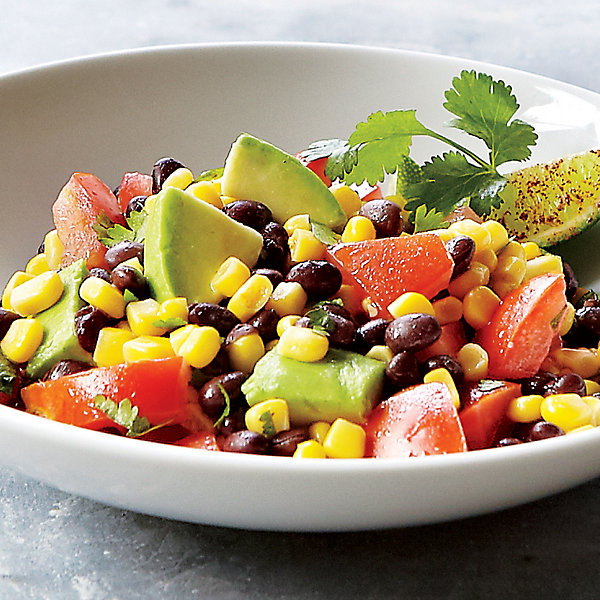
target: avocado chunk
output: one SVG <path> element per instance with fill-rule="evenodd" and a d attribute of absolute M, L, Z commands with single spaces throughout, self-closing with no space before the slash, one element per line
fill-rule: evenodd
<path fill-rule="evenodd" d="M 242 134 L 235 141 L 227 157 L 221 182 L 223 194 L 236 198 L 261 202 L 269 208 L 277 222 L 284 223 L 289 217 L 299 214 L 308 214 L 312 221 L 326 225 L 334 229 L 342 227 L 346 223 L 347 217 L 333 194 L 317 175 L 293 156 L 266 142 L 247 134 Z"/>
<path fill-rule="evenodd" d="M 146 229 L 144 256 L 144 271 L 153 296 L 160 302 L 173 297 L 185 297 L 188 302 L 217 302 L 221 297 L 210 287 L 211 280 L 223 261 L 233 255 L 250 267 L 256 263 L 262 248 L 263 238 L 258 232 L 228 217 L 224 212 L 180 189 L 168 187 L 162 190 L 155 198 L 150 208 Z"/>
<path fill-rule="evenodd" d="M 281 356 L 274 348 L 258 361 L 252 374 L 241 387 L 250 406 L 271 398 L 284 398 L 288 403 L 291 423 L 295 426 L 304 425 L 321 420 L 330 422 L 339 417 L 358 423 L 363 423 L 367 415 L 380 397 L 384 381 L 385 367 L 384 363 L 353 352 L 337 349 L 330 349 L 324 358 L 317 362 L 303 362 Z"/>
<path fill-rule="evenodd" d="M 82 282 L 89 274 L 83 258 L 62 269 L 59 274 L 64 286 L 64 291 L 59 301 L 54 305 L 38 314 L 36 318 L 44 328 L 44 337 L 42 342 L 26 367 L 26 374 L 32 378 L 40 378 L 59 360 L 70 359 L 93 364 L 92 356 L 80 346 L 74 327 L 74 318 L 78 310 L 84 306 L 84 302 L 79 295 L 79 289 Z"/>

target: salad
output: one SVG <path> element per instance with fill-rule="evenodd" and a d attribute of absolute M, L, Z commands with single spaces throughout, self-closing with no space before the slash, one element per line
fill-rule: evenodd
<path fill-rule="evenodd" d="M 597 217 L 594 189 L 600 176 L 600 155 L 597 151 L 503 174 L 503 165 L 528 159 L 537 137 L 531 126 L 513 117 L 519 107 L 510 87 L 483 74 L 463 71 L 446 94 L 445 108 L 455 117 L 450 125 L 484 143 L 485 157 L 420 123 L 413 109 L 371 114 L 347 139 L 320 140 L 294 156 L 245 132 L 234 142 L 223 167 L 196 174 L 174 158 L 160 158 L 148 173 L 124 173 L 115 191 L 91 173 L 74 172 L 52 206 L 54 227 L 26 266 L 14 273 L 4 288 L 0 313 L 0 401 L 8 406 L 76 426 L 157 442 L 208 450 L 309 458 L 407 457 L 462 452 L 524 443 L 593 428 L 600 424 L 600 361 L 596 352 L 600 335 L 600 300 L 593 291 L 581 288 L 571 268 L 552 249 L 552 245 L 591 225 Z M 452 149 L 419 165 L 409 155 L 414 136 L 432 136 Z"/>

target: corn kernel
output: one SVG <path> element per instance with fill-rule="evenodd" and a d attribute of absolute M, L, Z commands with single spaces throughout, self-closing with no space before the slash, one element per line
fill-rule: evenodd
<path fill-rule="evenodd" d="M 366 438 L 365 430 L 359 425 L 342 418 L 338 418 L 332 424 L 323 442 L 323 447 L 328 458 L 360 458 L 364 457 Z"/>
<path fill-rule="evenodd" d="M 501 302 L 500 298 L 487 286 L 477 286 L 468 292 L 463 299 L 463 315 L 466 322 L 472 327 L 477 330 L 482 328 L 489 322 L 499 306 Z"/>
<path fill-rule="evenodd" d="M 300 262 L 308 260 L 318 260 L 322 258 L 326 250 L 326 246 L 316 238 L 312 231 L 298 228 L 293 231 L 289 238 L 288 243 L 290 251 L 290 257 L 293 262 Z"/>
<path fill-rule="evenodd" d="M 169 339 L 174 352 L 177 355 L 179 355 L 179 351 L 182 345 L 186 340 L 191 333 L 198 325 L 193 324 L 189 324 L 175 329 L 169 333 Z"/>
<path fill-rule="evenodd" d="M 447 228 L 440 228 L 442 229 L 438 229 L 431 231 L 431 233 L 435 233 L 441 240 L 444 244 L 451 240 L 452 238 L 456 237 L 456 234 L 452 231 L 451 231 Z"/>
<path fill-rule="evenodd" d="M 597 382 L 592 380 L 586 379 L 585 378 L 586 394 L 589 396 L 600 392 L 600 383 Z"/>
<path fill-rule="evenodd" d="M 323 446 L 315 440 L 306 440 L 298 444 L 292 458 L 322 459 L 327 457 Z"/>
<path fill-rule="evenodd" d="M 34 276 L 35 276 L 50 270 L 47 259 L 45 253 L 39 253 L 30 259 L 27 264 L 25 268 L 25 272 Z"/>
<path fill-rule="evenodd" d="M 79 293 L 82 299 L 112 317 L 118 319 L 122 318 L 125 313 L 125 301 L 121 292 L 113 285 L 97 277 L 92 276 L 84 280 L 81 285 Z"/>
<path fill-rule="evenodd" d="M 233 369 L 247 373 L 251 373 L 259 359 L 265 354 L 264 342 L 259 334 L 257 332 L 244 335 L 242 335 L 227 343 L 226 348 L 230 363 Z"/>
<path fill-rule="evenodd" d="M 355 215 L 350 218 L 346 224 L 342 232 L 341 239 L 342 242 L 358 242 L 376 239 L 376 230 L 371 220 L 364 216 L 360 215 Z"/>
<path fill-rule="evenodd" d="M 386 364 L 390 362 L 393 357 L 393 353 L 390 348 L 386 345 L 373 345 L 364 356 L 380 361 Z"/>
<path fill-rule="evenodd" d="M 502 250 L 499 254 L 499 259 L 501 255 L 506 257 L 513 256 L 521 259 L 525 261 L 526 259 L 525 255 L 525 251 L 522 245 L 518 242 L 514 241 L 510 241 Z"/>
<path fill-rule="evenodd" d="M 490 272 L 487 266 L 477 262 L 471 262 L 468 270 L 450 282 L 448 289 L 451 295 L 461 299 L 472 289 L 479 286 L 484 286 L 488 284 L 490 279 Z"/>
<path fill-rule="evenodd" d="M 254 274 L 240 287 L 230 299 L 226 307 L 242 321 L 246 321 L 264 307 L 273 292 L 273 284 L 266 276 L 258 274 Z"/>
<path fill-rule="evenodd" d="M 295 315 L 291 314 L 283 317 L 279 319 L 278 323 L 276 328 L 277 334 L 280 337 L 286 329 L 292 326 L 300 319 L 300 315 Z"/>
<path fill-rule="evenodd" d="M 342 284 L 336 295 L 342 302 L 342 304 L 351 314 L 355 314 L 361 310 L 361 300 L 359 294 L 354 286 L 347 284 Z"/>
<path fill-rule="evenodd" d="M 13 290 L 20 285 L 25 282 L 31 280 L 33 276 L 22 271 L 16 271 L 10 278 L 5 287 L 3 291 L 2 298 L 2 308 L 9 310 L 13 310 L 10 300 Z"/>
<path fill-rule="evenodd" d="M 312 423 L 309 427 L 309 437 L 314 440 L 322 444 L 328 432 L 330 427 L 330 423 L 323 421 L 317 421 Z"/>
<path fill-rule="evenodd" d="M 600 368 L 600 361 L 596 351 L 586 348 L 560 348 L 551 353 L 551 357 L 562 369 L 576 373 L 585 379 L 597 375 Z"/>
<path fill-rule="evenodd" d="M 486 249 L 491 247 L 492 240 L 490 231 L 478 223 L 470 219 L 462 219 L 451 224 L 448 229 L 454 234 L 464 235 L 470 237 L 475 242 L 476 252 Z"/>
<path fill-rule="evenodd" d="M 541 255 L 541 250 L 537 243 L 529 241 L 522 243 L 523 251 L 524 249 L 525 260 L 528 261 L 538 257 Z"/>
<path fill-rule="evenodd" d="M 589 431 L 594 429 L 594 425 L 589 424 L 587 425 L 581 426 L 571 430 L 567 432 L 569 434 L 581 432 L 585 431 Z"/>
<path fill-rule="evenodd" d="M 551 254 L 546 254 L 526 261 L 526 270 L 524 278 L 525 281 L 542 274 L 550 273 L 563 274 L 563 266 L 561 257 Z"/>
<path fill-rule="evenodd" d="M 10 303 L 14 311 L 23 316 L 32 316 L 48 308 L 58 302 L 64 291 L 64 286 L 62 280 L 56 271 L 46 271 L 19 285 L 12 290 L 10 297 Z"/>
<path fill-rule="evenodd" d="M 5 335 L 0 343 L 0 348 L 6 357 L 11 361 L 15 363 L 22 363 L 27 361 L 34 355 L 42 341 L 44 336 L 44 329 L 40 322 L 34 318 L 24 318 L 14 320 L 10 325 Z"/>
<path fill-rule="evenodd" d="M 573 325 L 575 320 L 575 308 L 571 302 L 567 302 L 564 315 L 559 327 L 558 332 L 559 336 L 563 337 L 569 332 Z"/>
<path fill-rule="evenodd" d="M 181 189 L 185 189 L 192 183 L 194 178 L 192 173 L 190 169 L 184 167 L 180 167 L 171 173 L 166 179 L 163 183 L 162 188 L 173 187 Z"/>
<path fill-rule="evenodd" d="M 467 343 L 457 352 L 457 359 L 464 371 L 464 377 L 466 381 L 478 381 L 485 378 L 488 373 L 489 358 L 487 352 L 479 344 L 473 343 Z"/>
<path fill-rule="evenodd" d="M 299 214 L 291 217 L 287 219 L 283 226 L 290 237 L 293 234 L 295 230 L 300 229 L 308 231 L 311 231 L 310 219 L 308 214 Z"/>
<path fill-rule="evenodd" d="M 486 220 L 481 225 L 490 235 L 490 246 L 494 253 L 497 253 L 509 243 L 509 237 L 506 228 L 500 223 L 494 220 Z"/>
<path fill-rule="evenodd" d="M 600 398 L 591 395 L 583 396 L 583 401 L 591 407 L 592 413 L 592 419 L 591 424 L 596 427 L 600 425 Z"/>
<path fill-rule="evenodd" d="M 379 310 L 377 306 L 370 297 L 366 297 L 366 298 L 362 300 L 361 305 L 362 310 L 370 317 L 368 318 L 373 318 L 378 315 Z"/>
<path fill-rule="evenodd" d="M 219 196 L 222 196 L 222 182 L 221 178 L 216 178 L 218 179 L 214 179 L 210 180 L 210 181 L 214 186 Z"/>
<path fill-rule="evenodd" d="M 559 427 L 566 432 L 585 425 L 591 424 L 593 417 L 593 412 L 591 408 L 579 395 L 572 393 L 565 393 L 563 394 L 554 394 L 545 397 L 541 405 L 541 414 L 543 419 Z"/>
<path fill-rule="evenodd" d="M 278 284 L 266 305 L 266 309 L 271 309 L 275 311 L 279 317 L 283 317 L 287 315 L 294 315 L 302 312 L 306 304 L 308 298 L 304 289 L 300 283 L 296 282 L 287 282 L 285 281 Z"/>
<path fill-rule="evenodd" d="M 294 326 L 284 330 L 276 347 L 277 352 L 283 356 L 305 362 L 315 362 L 321 360 L 327 353 L 329 346 L 328 338 L 320 334 L 309 328 L 296 327 Z"/>
<path fill-rule="evenodd" d="M 395 319 L 405 315 L 415 313 L 421 313 L 435 316 L 435 311 L 430 301 L 423 294 L 416 292 L 404 292 L 386 308 Z"/>
<path fill-rule="evenodd" d="M 200 182 L 193 183 L 186 188 L 187 192 L 192 194 L 197 198 L 215 207 L 220 209 L 224 206 L 220 196 L 220 186 L 215 185 L 215 183 L 211 181 L 198 181 Z"/>
<path fill-rule="evenodd" d="M 44 238 L 44 252 L 49 268 L 55 270 L 59 269 L 61 265 L 64 252 L 64 247 L 57 233 L 56 229 L 47 232 Z"/>
<path fill-rule="evenodd" d="M 140 274 L 144 275 L 144 269 L 138 257 L 136 256 L 119 263 L 119 266 L 128 266 L 137 270 Z"/>
<path fill-rule="evenodd" d="M 494 271 L 497 266 L 498 262 L 498 258 L 496 254 L 491 247 L 489 247 L 477 252 L 473 255 L 472 262 L 478 262 L 487 266 L 490 272 Z"/>
<path fill-rule="evenodd" d="M 180 319 L 184 321 L 188 321 L 188 306 L 186 298 L 182 297 L 174 297 L 163 301 L 160 305 L 158 313 L 158 318 L 165 321 L 172 319 Z"/>
<path fill-rule="evenodd" d="M 347 217 L 350 217 L 358 212 L 362 205 L 361 200 L 357 192 L 348 186 L 344 185 L 337 185 L 330 188 L 334 196 L 340 205 Z"/>
<path fill-rule="evenodd" d="M 161 310 L 161 304 L 152 298 L 128 303 L 126 308 L 127 320 L 132 331 L 137 336 L 162 336 L 168 329 L 154 324 L 163 318 L 160 316 Z"/>
<path fill-rule="evenodd" d="M 287 402 L 284 399 L 276 398 L 266 400 L 254 405 L 247 410 L 245 416 L 245 423 L 248 430 L 270 437 L 281 431 L 290 429 L 289 410 Z"/>
<path fill-rule="evenodd" d="M 200 369 L 210 364 L 219 352 L 221 345 L 221 340 L 219 332 L 214 327 L 208 326 L 189 325 L 180 329 L 187 330 L 184 339 L 180 339 L 174 344 L 170 335 L 171 346 L 176 354 L 184 358 L 192 367 Z"/>
<path fill-rule="evenodd" d="M 118 327 L 105 327 L 100 330 L 95 348 L 93 354 L 93 361 L 100 367 L 111 366 L 125 362 L 123 354 L 123 344 L 135 338 L 134 334 L 129 330 Z"/>
<path fill-rule="evenodd" d="M 246 264 L 238 258 L 234 256 L 230 256 L 222 263 L 213 277 L 210 284 L 211 289 L 223 297 L 232 297 L 238 289 L 250 278 L 251 274 L 250 270 Z"/>
<path fill-rule="evenodd" d="M 507 412 L 507 416 L 514 422 L 519 423 L 528 423 L 541 419 L 541 405 L 544 399 L 544 397 L 540 395 L 524 395 L 513 399 L 509 405 Z"/>
<path fill-rule="evenodd" d="M 164 337 L 154 336 L 140 336 L 124 342 L 122 347 L 123 357 L 126 362 L 135 362 L 145 360 L 157 359 L 173 357 L 175 355 L 169 339 Z"/>
<path fill-rule="evenodd" d="M 463 317 L 463 303 L 457 298 L 453 296 L 448 296 L 437 301 L 432 304 L 434 312 L 434 315 L 440 324 L 443 325 L 458 321 Z"/>
<path fill-rule="evenodd" d="M 455 383 L 449 371 L 444 368 L 437 368 L 426 373 L 423 379 L 425 384 L 426 383 L 438 382 L 446 385 L 451 395 L 453 404 L 457 408 L 459 408 L 461 403 L 460 397 Z"/>
<path fill-rule="evenodd" d="M 511 254 L 505 254 L 506 250 L 499 256 L 497 267 L 492 274 L 490 287 L 502 298 L 510 292 L 520 286 L 525 276 L 526 270 L 526 261 L 518 256 Z"/>

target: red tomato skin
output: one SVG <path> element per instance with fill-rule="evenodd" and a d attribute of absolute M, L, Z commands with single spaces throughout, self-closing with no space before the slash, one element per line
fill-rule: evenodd
<path fill-rule="evenodd" d="M 483 391 L 478 383 L 474 383 L 467 386 L 462 390 L 461 396 L 465 405 L 459 414 L 469 450 L 475 450 L 493 447 L 507 432 L 510 427 L 510 423 L 506 415 L 511 401 L 521 395 L 521 385 L 514 382 L 502 382 L 502 386 L 488 392 Z"/>
<path fill-rule="evenodd" d="M 365 428 L 366 434 L 366 457 L 383 458 L 402 458 L 461 452 L 467 451 L 467 445 L 459 418 L 448 388 L 444 384 L 433 382 L 414 386 L 401 391 L 378 404 L 369 415 Z"/>
<path fill-rule="evenodd" d="M 125 224 L 124 218 L 115 196 L 110 188 L 94 175 L 87 173 L 74 173 L 62 189 L 52 207 L 53 219 L 58 236 L 64 247 L 65 251 L 63 267 L 79 259 L 84 258 L 88 268 L 98 267 L 107 268 L 104 257 L 107 248 L 98 240 L 98 236 L 93 227 L 97 222 L 97 217 L 103 213 L 112 221 L 116 223 Z"/>
<path fill-rule="evenodd" d="M 327 187 L 330 187 L 332 182 L 330 178 L 325 174 L 325 168 L 327 161 L 328 157 L 324 157 L 317 159 L 309 161 L 305 160 L 301 156 L 297 155 L 295 156 L 308 168 L 318 175 L 319 177 Z"/>
<path fill-rule="evenodd" d="M 152 177 L 149 175 L 136 172 L 128 172 L 123 175 L 121 182 L 119 186 L 118 199 L 120 210 L 124 213 L 127 208 L 129 201 L 136 196 L 150 196 L 152 193 Z"/>
<path fill-rule="evenodd" d="M 447 355 L 456 358 L 460 349 L 467 343 L 467 339 L 462 321 L 458 321 L 441 325 L 442 332 L 439 338 L 432 344 L 416 354 L 418 361 L 423 362 L 432 356 Z"/>
<path fill-rule="evenodd" d="M 553 328 L 552 323 L 566 306 L 565 283 L 563 274 L 543 274 L 531 279 L 506 296 L 488 324 L 477 333 L 476 340 L 488 353 L 489 361 L 488 375 L 491 379 L 519 379 L 535 375 L 547 356 L 555 338 L 557 327 Z"/>
<path fill-rule="evenodd" d="M 453 268 L 453 262 L 438 235 L 430 233 L 420 233 L 415 235 L 384 238 L 359 242 L 343 243 L 327 248 L 326 259 L 341 270 L 344 282 L 357 287 L 362 297 L 370 297 L 378 312 L 377 316 L 390 318 L 387 307 L 402 294 L 409 291 L 418 292 L 430 298 L 448 287 Z"/>
<path fill-rule="evenodd" d="M 180 357 L 125 363 L 108 367 L 98 367 L 57 379 L 31 384 L 21 391 L 27 411 L 61 422 L 95 430 L 114 427 L 115 423 L 95 407 L 94 397 L 101 394 L 117 403 L 126 398 L 139 408 L 139 415 L 147 418 L 152 425 L 187 423 L 193 411 L 194 394 L 189 384 L 191 373 L 189 365 Z"/>
<path fill-rule="evenodd" d="M 203 431 L 191 434 L 176 442 L 175 445 L 210 451 L 220 451 L 215 434 L 209 431 Z"/>

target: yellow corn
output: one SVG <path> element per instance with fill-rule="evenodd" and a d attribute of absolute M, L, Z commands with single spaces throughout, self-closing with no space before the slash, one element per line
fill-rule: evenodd
<path fill-rule="evenodd" d="M 441 228 L 443 229 L 437 229 L 432 231 L 431 233 L 435 233 L 441 240 L 444 244 L 454 237 L 457 237 L 455 233 L 446 228 Z"/>
<path fill-rule="evenodd" d="M 82 282 L 79 291 L 81 298 L 90 304 L 114 318 L 119 319 L 123 317 L 125 313 L 125 301 L 121 292 L 113 285 L 104 280 L 97 277 L 89 277 Z"/>
<path fill-rule="evenodd" d="M 486 220 L 481 225 L 490 235 L 490 246 L 494 253 L 497 253 L 508 244 L 509 240 L 508 232 L 502 224 L 493 220 Z"/>
<path fill-rule="evenodd" d="M 290 429 L 289 410 L 287 402 L 283 399 L 277 398 L 273 398 L 261 402 L 249 408 L 245 414 L 245 423 L 248 430 L 270 437 L 281 431 Z"/>
<path fill-rule="evenodd" d="M 192 194 L 197 198 L 220 209 L 224 206 L 220 196 L 220 186 L 215 185 L 215 183 L 211 181 L 201 181 L 199 182 L 193 183 L 186 188 L 187 192 Z"/>
<path fill-rule="evenodd" d="M 12 290 L 10 297 L 10 303 L 13 310 L 23 316 L 32 316 L 48 308 L 58 302 L 63 293 L 64 287 L 63 283 L 57 272 L 53 271 L 46 271 L 19 285 Z"/>
<path fill-rule="evenodd" d="M 327 353 L 329 346 L 328 338 L 320 334 L 309 328 L 305 328 L 292 326 L 287 329 L 281 334 L 280 339 L 276 347 L 277 352 L 283 356 L 305 362 L 315 362 L 321 360 Z"/>
<path fill-rule="evenodd" d="M 473 343 L 467 343 L 461 348 L 457 354 L 457 359 L 463 368 L 464 374 L 465 381 L 479 381 L 487 376 L 489 361 L 487 352 L 479 344 Z"/>
<path fill-rule="evenodd" d="M 469 266 L 468 270 L 450 282 L 448 289 L 451 295 L 461 299 L 472 289 L 479 286 L 484 286 L 488 284 L 490 279 L 490 272 L 488 267 L 473 260 Z"/>
<path fill-rule="evenodd" d="M 522 283 L 526 272 L 526 261 L 522 258 L 513 254 L 506 254 L 506 249 L 499 257 L 497 266 L 492 275 L 490 287 L 502 298 L 515 289 Z M 512 241 L 507 248 L 511 247 Z"/>
<path fill-rule="evenodd" d="M 298 228 L 293 231 L 288 240 L 288 244 L 290 251 L 290 257 L 293 262 L 301 262 L 307 260 L 318 260 L 322 258 L 327 247 L 317 239 L 313 233 L 309 230 Z"/>
<path fill-rule="evenodd" d="M 60 239 L 56 230 L 54 229 L 47 233 L 44 238 L 44 253 L 46 257 L 47 263 L 50 269 L 57 270 L 61 265 L 62 259 L 64 252 L 64 247 Z"/>
<path fill-rule="evenodd" d="M 366 356 L 373 359 L 378 360 L 386 364 L 388 364 L 393 357 L 393 354 L 390 348 L 386 345 L 373 345 L 368 351 L 365 355 Z"/>
<path fill-rule="evenodd" d="M 232 297 L 238 289 L 250 278 L 251 274 L 250 270 L 246 264 L 238 258 L 234 256 L 230 256 L 223 262 L 213 277 L 210 285 L 212 289 L 223 297 Z"/>
<path fill-rule="evenodd" d="M 371 298 L 372 297 L 368 297 L 363 299 L 361 303 L 361 307 L 364 312 L 370 317 L 368 318 L 374 318 L 379 312 L 378 308 Z"/>
<path fill-rule="evenodd" d="M 111 366 L 125 362 L 123 354 L 123 344 L 128 341 L 132 340 L 135 336 L 130 330 L 119 327 L 105 327 L 100 330 L 95 348 L 93 354 L 93 361 L 100 367 Z"/>
<path fill-rule="evenodd" d="M 290 314 L 283 317 L 278 320 L 276 331 L 277 329 L 277 335 L 280 337 L 286 329 L 292 326 L 300 319 L 299 315 Z"/>
<path fill-rule="evenodd" d="M 259 359 L 265 354 L 265 349 L 263 341 L 258 332 L 248 334 L 238 337 L 227 344 L 226 348 L 230 363 L 233 369 L 241 371 L 245 373 L 251 373 Z"/>
<path fill-rule="evenodd" d="M 490 231 L 478 223 L 470 219 L 464 219 L 455 222 L 450 225 L 448 229 L 455 235 L 464 235 L 470 237 L 475 242 L 476 252 L 483 250 L 486 248 L 490 248 L 492 240 Z"/>
<path fill-rule="evenodd" d="M 13 308 L 10 300 L 13 290 L 20 285 L 25 282 L 31 280 L 33 276 L 22 271 L 16 271 L 10 278 L 5 287 L 2 294 L 2 308 L 9 310 L 13 310 Z"/>
<path fill-rule="evenodd" d="M 426 373 L 423 379 L 425 383 L 439 382 L 445 384 L 450 392 L 454 406 L 459 409 L 461 402 L 460 397 L 455 383 L 449 371 L 444 368 L 437 368 Z"/>
<path fill-rule="evenodd" d="M 158 312 L 158 318 L 165 321 L 171 319 L 180 319 L 184 321 L 188 321 L 188 306 L 186 298 L 182 297 L 175 297 L 163 301 L 160 305 Z"/>
<path fill-rule="evenodd" d="M 27 361 L 34 355 L 42 341 L 44 336 L 43 326 L 34 318 L 23 318 L 14 320 L 8 328 L 7 332 L 0 343 L 0 348 L 6 357 L 11 361 L 15 363 L 22 363 Z"/>
<path fill-rule="evenodd" d="M 432 304 L 434 312 L 434 315 L 440 324 L 442 325 L 458 321 L 463 317 L 463 304 L 460 299 L 453 296 L 448 296 L 437 301 Z"/>
<path fill-rule="evenodd" d="M 301 284 L 297 282 L 284 282 L 278 284 L 266 305 L 266 309 L 271 309 L 275 311 L 279 317 L 298 314 L 302 312 L 306 304 L 308 297 Z"/>
<path fill-rule="evenodd" d="M 362 458 L 365 452 L 366 436 L 364 429 L 359 425 L 342 418 L 338 418 L 332 424 L 323 442 L 323 447 L 328 458 Z"/>
<path fill-rule="evenodd" d="M 499 254 L 499 258 L 502 256 L 506 257 L 513 256 L 521 259 L 525 261 L 526 260 L 525 251 L 522 245 L 518 242 L 514 241 L 510 241 L 502 250 Z"/>
<path fill-rule="evenodd" d="M 126 308 L 127 320 L 132 331 L 137 336 L 162 336 L 167 330 L 166 328 L 154 324 L 161 319 L 161 304 L 151 298 L 147 299 L 128 303 Z"/>
<path fill-rule="evenodd" d="M 371 220 L 364 216 L 360 215 L 355 215 L 350 218 L 343 229 L 341 239 L 342 242 L 356 242 L 376 239 L 376 230 Z"/>
<path fill-rule="evenodd" d="M 559 328 L 558 333 L 561 337 L 566 335 L 570 330 L 574 323 L 575 319 L 575 307 L 569 302 L 566 303 L 565 313 Z"/>
<path fill-rule="evenodd" d="M 337 185 L 330 188 L 334 196 L 347 216 L 350 217 L 358 212 L 361 207 L 362 203 L 357 192 L 348 186 L 344 185 Z"/>
<path fill-rule="evenodd" d="M 187 325 L 171 333 L 169 338 L 173 351 L 179 356 L 183 357 L 192 367 L 200 369 L 210 364 L 220 350 L 221 344 L 221 340 L 219 332 L 214 327 L 193 325 Z M 172 335 L 179 331 L 180 335 Z M 185 336 L 180 334 L 185 332 Z"/>
<path fill-rule="evenodd" d="M 525 256 L 525 260 L 529 261 L 540 256 L 541 254 L 541 250 L 537 243 L 530 241 L 522 243 Z"/>
<path fill-rule="evenodd" d="M 156 336 L 140 336 L 125 342 L 122 347 L 123 357 L 126 362 L 135 362 L 145 360 L 167 358 L 174 356 L 174 351 L 168 338 Z"/>
<path fill-rule="evenodd" d="M 242 321 L 246 321 L 264 307 L 273 292 L 273 284 L 266 276 L 258 274 L 254 274 L 240 287 L 230 299 L 226 307 Z"/>
<path fill-rule="evenodd" d="M 291 217 L 287 219 L 283 226 L 290 237 L 293 234 L 295 230 L 300 229 L 308 231 L 311 231 L 310 219 L 308 214 L 299 214 Z"/>
<path fill-rule="evenodd" d="M 600 361 L 596 351 L 588 348 L 560 348 L 551 353 L 551 357 L 562 369 L 576 373 L 585 379 L 597 375 L 600 368 Z"/>
<path fill-rule="evenodd" d="M 547 254 L 526 261 L 526 270 L 524 280 L 528 280 L 539 275 L 550 273 L 563 274 L 563 266 L 561 257 L 551 254 Z"/>
<path fill-rule="evenodd" d="M 523 396 L 520 396 L 512 400 L 507 411 L 507 416 L 513 421 L 517 423 L 526 423 L 535 421 L 541 419 L 541 405 L 544 399 L 544 397 L 540 395 L 527 395 Z"/>
<path fill-rule="evenodd" d="M 309 427 L 309 437 L 314 440 L 322 444 L 328 432 L 330 427 L 330 423 L 323 421 L 318 421 L 312 423 Z"/>
<path fill-rule="evenodd" d="M 418 313 L 428 314 L 434 316 L 435 316 L 435 311 L 430 301 L 423 294 L 416 292 L 404 292 L 386 308 L 394 318 L 398 318 L 407 314 Z"/>
<path fill-rule="evenodd" d="M 600 398 L 591 395 L 583 396 L 583 401 L 591 407 L 592 413 L 592 425 L 596 427 L 600 425 Z"/>
<path fill-rule="evenodd" d="M 489 247 L 477 252 L 473 255 L 472 262 L 478 262 L 487 266 L 490 272 L 494 271 L 498 263 L 498 258 L 496 254 L 491 247 Z"/>
<path fill-rule="evenodd" d="M 336 295 L 336 297 L 342 300 L 342 304 L 349 312 L 354 313 L 359 311 L 360 303 L 360 298 L 358 293 L 355 287 L 351 285 L 347 284 L 342 284 Z"/>
<path fill-rule="evenodd" d="M 571 430 L 566 433 L 570 434 L 592 430 L 594 429 L 594 425 L 589 424 L 587 425 L 581 426 Z"/>
<path fill-rule="evenodd" d="M 315 440 L 306 440 L 298 444 L 292 458 L 322 459 L 327 457 L 323 446 Z"/>
<path fill-rule="evenodd" d="M 592 409 L 579 395 L 572 393 L 565 393 L 546 396 L 541 404 L 541 415 L 543 419 L 559 427 L 566 432 L 592 423 L 593 415 Z"/>
<path fill-rule="evenodd" d="M 192 183 L 194 178 L 192 173 L 189 169 L 184 167 L 180 167 L 171 173 L 163 183 L 163 188 L 169 187 L 173 187 L 181 189 L 185 189 Z"/>
<path fill-rule="evenodd" d="M 600 392 L 600 383 L 597 382 L 593 380 L 585 379 L 586 393 L 589 397 L 593 394 L 598 393 Z"/>
<path fill-rule="evenodd" d="M 189 324 L 175 329 L 169 333 L 169 339 L 174 352 L 177 355 L 179 355 L 179 351 L 182 345 L 186 340 L 191 333 L 198 325 L 193 324 Z"/>
<path fill-rule="evenodd" d="M 463 314 L 465 321 L 475 329 L 480 329 L 488 323 L 499 306 L 501 302 L 500 298 L 487 286 L 477 286 L 468 292 L 463 299 Z"/>
<path fill-rule="evenodd" d="M 143 266 L 140 261 L 138 257 L 133 257 L 131 258 L 126 260 L 120 263 L 119 262 L 119 266 L 128 266 L 135 269 L 141 274 L 143 275 L 144 271 Z"/>
<path fill-rule="evenodd" d="M 28 262 L 25 268 L 25 272 L 33 276 L 35 276 L 50 270 L 47 259 L 45 253 L 39 253 L 31 258 Z"/>

